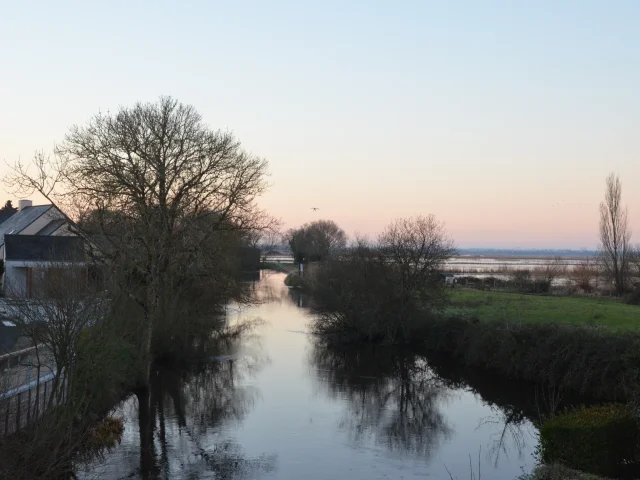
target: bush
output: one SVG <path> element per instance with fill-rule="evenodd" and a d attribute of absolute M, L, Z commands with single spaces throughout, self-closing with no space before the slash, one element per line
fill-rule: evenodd
<path fill-rule="evenodd" d="M 109 449 L 114 447 L 121 442 L 122 436 L 124 432 L 124 420 L 121 418 L 117 418 L 107 417 L 89 430 L 89 437 L 87 443 L 87 448 L 100 449 L 105 448 Z"/>
<path fill-rule="evenodd" d="M 334 342 L 349 342 L 406 341 L 412 338 L 426 320 L 433 306 L 438 305 L 445 300 L 445 291 L 440 281 L 435 277 L 414 289 L 404 287 L 402 279 L 402 272 L 373 252 L 362 248 L 337 260 L 332 260 L 320 266 L 310 282 L 310 292 L 314 303 L 312 310 L 315 314 L 312 325 L 313 331 Z"/>
<path fill-rule="evenodd" d="M 585 407 L 549 418 L 540 429 L 540 449 L 542 461 L 546 463 L 559 463 L 569 467 L 603 475 L 616 476 L 623 464 L 633 463 L 637 460 L 640 443 L 640 429 L 636 418 L 629 406 L 618 404 L 607 404 L 593 407 Z"/>
<path fill-rule="evenodd" d="M 289 273 L 286 277 L 284 281 L 285 285 L 292 288 L 305 288 L 306 284 L 302 277 L 296 272 L 292 272 L 294 273 Z"/>
<path fill-rule="evenodd" d="M 640 335 L 633 332 L 612 332 L 601 328 L 553 324 L 521 324 L 498 322 L 475 322 L 471 319 L 436 317 L 423 324 L 422 339 L 429 350 L 467 366 L 482 368 L 510 378 L 547 384 L 582 395 L 614 401 L 627 401 L 637 394 L 640 383 Z"/>
<path fill-rule="evenodd" d="M 72 382 L 71 401 L 78 409 L 83 410 L 97 417 L 104 413 L 120 400 L 125 392 L 135 385 L 139 369 L 137 349 L 122 336 L 105 328 L 94 328 L 83 332 L 78 345 L 78 357 Z"/>
<path fill-rule="evenodd" d="M 640 288 L 636 287 L 631 293 L 627 294 L 624 298 L 624 303 L 632 305 L 640 305 Z"/>

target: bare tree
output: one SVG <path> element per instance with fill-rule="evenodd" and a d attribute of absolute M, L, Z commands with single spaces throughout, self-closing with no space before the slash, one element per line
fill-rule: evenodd
<path fill-rule="evenodd" d="M 543 291 L 549 291 L 554 283 L 557 279 L 566 275 L 567 273 L 567 267 L 560 256 L 553 259 L 538 267 L 534 268 L 533 275 L 536 280 Z"/>
<path fill-rule="evenodd" d="M 208 129 L 195 109 L 168 97 L 161 97 L 157 103 L 137 104 L 130 108 L 120 108 L 116 114 L 99 113 L 84 126 L 73 126 L 52 157 L 36 154 L 34 170 L 18 162 L 6 182 L 24 194 L 35 190 L 66 212 L 77 233 L 91 239 L 90 245 L 99 247 L 93 260 L 119 266 L 124 291 L 144 311 L 140 344 L 142 384 L 147 384 L 155 326 L 174 302 L 176 290 L 189 291 L 187 287 L 195 275 L 215 275 L 212 271 L 203 272 L 200 266 L 215 255 L 203 249 L 216 237 L 228 238 L 227 232 L 257 230 L 263 227 L 264 214 L 256 208 L 255 200 L 266 188 L 267 162 L 243 151 L 239 143 L 231 134 Z M 81 217 L 91 217 L 92 221 L 78 222 Z"/>
<path fill-rule="evenodd" d="M 588 294 L 595 287 L 594 282 L 596 280 L 598 268 L 597 262 L 588 257 L 579 262 L 570 272 L 570 277 L 574 284 Z"/>
<path fill-rule="evenodd" d="M 640 244 L 636 244 L 629 247 L 629 256 L 628 283 L 637 289 L 640 284 Z"/>
<path fill-rule="evenodd" d="M 282 234 L 280 230 L 282 225 L 282 221 L 273 217 L 269 217 L 264 219 L 264 224 L 258 229 L 247 231 L 244 236 L 245 243 L 250 247 L 260 249 L 262 256 L 262 262 L 266 261 L 266 256 L 269 252 L 271 250 L 281 243 L 282 239 Z"/>
<path fill-rule="evenodd" d="M 368 341 L 408 339 L 428 318 L 431 311 L 443 305 L 446 295 L 441 273 L 444 264 L 455 252 L 452 240 L 448 236 L 443 225 L 432 216 L 396 220 L 379 235 L 376 243 L 370 243 L 363 239 L 358 239 L 356 245 L 338 257 L 329 260 L 316 271 L 309 282 L 314 302 L 313 310 L 317 315 L 312 325 L 317 333 L 332 336 L 345 336 L 348 340 L 359 339 Z"/>
<path fill-rule="evenodd" d="M 110 345 L 97 341 L 105 332 L 104 324 L 112 304 L 92 282 L 85 263 L 76 258 L 59 258 L 54 261 L 32 264 L 32 289 L 29 298 L 19 298 L 11 293 L 24 294 L 23 290 L 11 283 L 7 285 L 7 313 L 16 325 L 35 347 L 35 352 L 23 362 L 22 367 L 30 371 L 26 378 L 36 378 L 35 386 L 22 396 L 28 398 L 26 404 L 17 398 L 21 416 L 30 424 L 26 434 L 12 436 L 12 441 L 0 443 L 0 478 L 31 479 L 73 478 L 74 463 L 80 455 L 90 455 L 92 435 L 98 412 L 102 413 L 121 398 L 120 382 L 122 370 L 120 346 L 126 342 L 120 329 Z M 83 362 L 83 368 L 78 368 L 78 362 Z"/>
<path fill-rule="evenodd" d="M 262 261 L 266 263 L 267 256 L 271 253 L 282 243 L 283 239 L 283 235 L 279 229 L 269 229 L 262 235 L 259 243 L 259 247 L 262 253 Z"/>
<path fill-rule="evenodd" d="M 297 264 L 298 263 L 312 261 L 322 261 L 327 259 L 336 253 L 345 248 L 347 241 L 346 233 L 334 222 L 330 220 L 319 220 L 304 225 L 297 229 L 292 229 L 287 232 L 286 237 Z"/>
<path fill-rule="evenodd" d="M 455 252 L 454 243 L 448 235 L 443 224 L 432 215 L 412 218 L 399 219 L 391 223 L 378 238 L 378 247 L 398 269 L 402 286 L 406 296 L 410 296 L 415 292 L 425 287 L 429 287 L 431 292 L 440 294 L 439 289 L 434 288 L 434 279 L 445 263 Z"/>
<path fill-rule="evenodd" d="M 38 379 L 41 371 L 50 370 L 54 374 L 48 402 L 48 408 L 67 395 L 65 377 L 69 380 L 78 355 L 78 343 L 83 330 L 104 320 L 109 310 L 109 303 L 103 296 L 89 285 L 86 264 L 73 261 L 57 260 L 53 262 L 41 262 L 31 267 L 32 292 L 28 299 L 17 299 L 21 292 L 12 293 L 16 285 L 7 284 L 7 297 L 14 297 L 7 305 L 8 313 L 21 331 L 36 346 L 35 365 L 29 365 L 37 371 Z"/>
<path fill-rule="evenodd" d="M 616 174 L 612 173 L 606 179 L 605 199 L 600 205 L 600 255 L 605 274 L 612 282 L 618 295 L 623 294 L 627 288 L 631 233 L 628 228 L 627 215 L 627 208 L 622 205 L 622 189 L 620 180 Z"/>

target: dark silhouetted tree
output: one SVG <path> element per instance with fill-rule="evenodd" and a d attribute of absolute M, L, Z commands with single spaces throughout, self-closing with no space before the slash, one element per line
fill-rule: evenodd
<path fill-rule="evenodd" d="M 613 284 L 617 294 L 623 294 L 627 288 L 631 249 L 630 243 L 631 233 L 628 228 L 627 213 L 627 208 L 622 205 L 622 189 L 620 180 L 616 174 L 612 173 L 606 179 L 605 199 L 600 205 L 600 248 L 601 260 L 605 275 L 610 279 Z"/>
<path fill-rule="evenodd" d="M 303 263 L 311 261 L 321 261 L 325 260 L 346 247 L 347 238 L 345 232 L 334 222 L 330 220 L 319 220 L 304 225 L 297 229 L 292 229 L 287 232 L 286 237 L 290 247 L 296 263 Z"/>

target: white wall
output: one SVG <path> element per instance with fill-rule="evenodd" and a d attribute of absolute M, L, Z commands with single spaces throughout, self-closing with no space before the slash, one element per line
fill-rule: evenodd
<path fill-rule="evenodd" d="M 68 223 L 65 223 L 62 225 L 56 230 L 50 235 L 52 236 L 77 236 L 72 232 L 70 227 Z"/>
<path fill-rule="evenodd" d="M 50 208 L 46 213 L 42 215 L 18 234 L 23 235 L 32 235 L 36 234 L 43 228 L 50 223 L 53 219 L 63 218 L 63 215 L 55 208 Z"/>
<path fill-rule="evenodd" d="M 9 261 L 5 263 L 4 290 L 6 296 L 25 297 L 27 294 L 27 268 L 16 266 L 16 262 Z"/>

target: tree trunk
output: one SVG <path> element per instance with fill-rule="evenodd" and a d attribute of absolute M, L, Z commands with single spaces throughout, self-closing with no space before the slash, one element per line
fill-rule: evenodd
<path fill-rule="evenodd" d="M 140 450 L 140 466 L 143 479 L 151 479 L 156 469 L 154 446 L 154 435 L 155 415 L 152 415 L 152 411 L 150 403 L 150 393 L 148 388 L 141 388 L 136 393 L 138 400 L 138 414 L 139 428 Z"/>
<path fill-rule="evenodd" d="M 152 341 L 155 322 L 158 315 L 159 303 L 159 281 L 156 269 L 152 271 L 150 284 L 147 287 L 147 298 L 143 330 L 143 334 L 141 348 L 141 359 L 139 385 L 145 387 L 149 386 L 151 366 L 153 360 L 152 355 Z"/>

